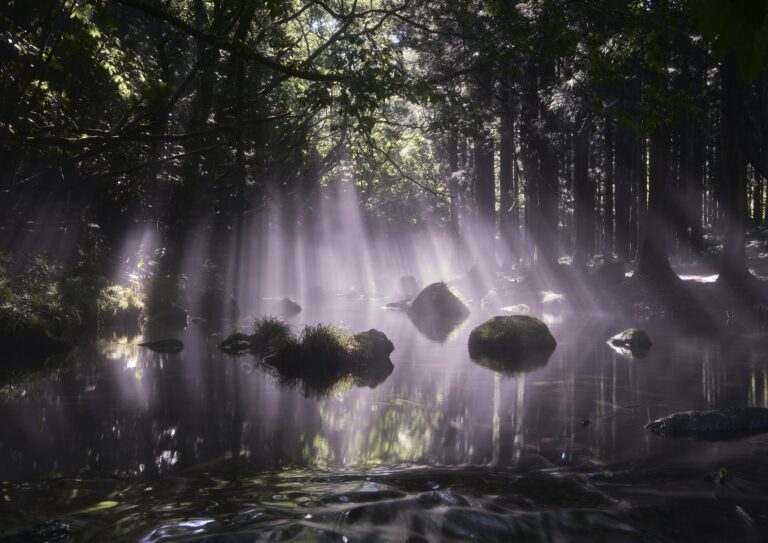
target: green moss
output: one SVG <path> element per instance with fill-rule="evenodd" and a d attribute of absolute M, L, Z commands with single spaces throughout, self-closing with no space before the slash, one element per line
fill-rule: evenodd
<path fill-rule="evenodd" d="M 513 351 L 519 351 L 529 349 L 555 349 L 556 341 L 545 324 L 535 317 L 524 315 L 515 315 L 511 316 L 496 316 L 477 327 L 470 333 L 469 344 L 470 351 L 480 355 L 507 354 Z"/>

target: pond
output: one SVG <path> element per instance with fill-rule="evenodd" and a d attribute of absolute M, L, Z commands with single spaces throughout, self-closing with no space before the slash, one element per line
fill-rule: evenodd
<path fill-rule="evenodd" d="M 701 338 L 677 335 L 669 326 L 649 327 L 654 343 L 646 358 L 631 359 L 611 349 L 605 341 L 630 323 L 566 313 L 542 314 L 559 344 L 547 363 L 518 373 L 498 373 L 469 359 L 466 340 L 473 327 L 488 317 L 478 313 L 446 335 L 416 328 L 405 313 L 383 310 L 384 300 L 334 298 L 320 307 L 310 307 L 288 320 L 296 331 L 306 323 L 342 322 L 353 332 L 375 328 L 385 332 L 394 344 L 392 372 L 373 388 L 347 380 L 322 393 L 285 382 L 252 356 L 230 357 L 216 350 L 217 341 L 193 323 L 179 336 L 186 348 L 179 354 L 159 354 L 134 345 L 137 339 L 116 334 L 72 354 L 68 360 L 1 391 L 0 412 L 0 541 L 507 541 L 517 538 L 528 541 L 764 541 L 768 535 L 768 434 L 728 441 L 658 438 L 642 428 L 648 421 L 676 411 L 738 405 L 768 407 L 768 342 L 760 337 Z"/>

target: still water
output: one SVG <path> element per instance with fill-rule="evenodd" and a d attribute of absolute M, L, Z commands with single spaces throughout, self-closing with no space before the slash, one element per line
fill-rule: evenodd
<path fill-rule="evenodd" d="M 296 331 L 308 323 L 342 322 L 353 332 L 377 327 L 395 344 L 392 373 L 374 388 L 344 381 L 323 395 L 283 381 L 251 356 L 232 358 L 215 349 L 217 341 L 194 324 L 178 336 L 186 344 L 182 354 L 158 354 L 133 345 L 138 339 L 116 334 L 75 352 L 68 361 L 0 392 L 0 541 L 553 541 L 762 541 L 768 539 L 768 434 L 730 441 L 658 438 L 642 429 L 645 422 L 672 412 L 734 405 L 768 406 L 768 343 L 759 337 L 699 338 L 677 335 L 668 325 L 649 328 L 655 343 L 646 358 L 632 360 L 611 349 L 605 341 L 630 323 L 581 315 L 541 313 L 559 344 L 546 365 L 525 373 L 501 374 L 473 362 L 467 354 L 467 335 L 485 317 L 477 312 L 445 337 L 418 330 L 404 313 L 383 310 L 384 301 L 336 298 L 319 308 L 309 308 L 289 320 Z"/>

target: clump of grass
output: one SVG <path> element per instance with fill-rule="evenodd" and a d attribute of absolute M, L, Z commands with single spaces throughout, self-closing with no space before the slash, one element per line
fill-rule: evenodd
<path fill-rule="evenodd" d="M 287 368 L 296 367 L 302 367 L 307 370 L 315 368 L 324 368 L 332 371 L 353 361 L 356 356 L 359 346 L 354 338 L 345 328 L 334 324 L 329 325 L 319 324 L 315 326 L 306 326 L 299 336 L 293 341 L 288 342 L 281 353 L 280 360 L 282 365 Z"/>
<path fill-rule="evenodd" d="M 278 318 L 272 317 L 266 317 L 255 321 L 253 327 L 254 333 L 249 335 L 237 330 L 233 331 L 219 343 L 219 349 L 229 354 L 237 355 L 249 352 L 260 355 L 264 358 L 273 356 L 283 351 L 285 346 L 296 341 L 292 335 L 290 326 Z"/>
<path fill-rule="evenodd" d="M 394 348 L 383 333 L 373 330 L 352 335 L 343 327 L 335 324 L 327 325 L 306 326 L 299 335 L 293 335 L 288 324 L 274 317 L 268 317 L 255 321 L 252 336 L 235 331 L 222 341 L 219 347 L 222 351 L 235 355 L 249 352 L 258 353 L 284 384 L 299 386 L 307 395 L 325 395 L 342 383 L 375 386 L 390 374 L 392 366 L 388 356 Z"/>
<path fill-rule="evenodd" d="M 255 321 L 253 327 L 254 333 L 250 336 L 253 350 L 264 355 L 274 354 L 281 351 L 286 344 L 294 341 L 290 326 L 279 318 L 269 316 Z"/>

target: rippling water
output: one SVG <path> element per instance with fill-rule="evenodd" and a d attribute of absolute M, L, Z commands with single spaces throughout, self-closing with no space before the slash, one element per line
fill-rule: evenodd
<path fill-rule="evenodd" d="M 628 323 L 574 315 L 543 314 L 559 343 L 548 363 L 527 373 L 503 375 L 470 361 L 465 344 L 471 328 L 486 317 L 476 315 L 441 341 L 426 336 L 402 313 L 383 311 L 380 301 L 336 299 L 323 308 L 306 310 L 290 320 L 296 329 L 306 323 L 341 321 L 354 332 L 374 327 L 385 332 L 395 344 L 392 373 L 374 389 L 344 381 L 323 395 L 284 382 L 252 357 L 231 358 L 215 350 L 216 342 L 194 324 L 180 336 L 186 347 L 180 355 L 163 355 L 132 346 L 136 339 L 114 336 L 0 392 L 0 541 L 261 541 L 512 541 L 763 541 L 768 535 L 768 435 L 723 442 L 657 438 L 642 429 L 647 421 L 675 411 L 735 405 L 768 406 L 768 343 L 757 337 L 697 338 L 678 336 L 669 328 L 650 329 L 655 344 L 645 359 L 627 359 L 604 342 Z M 725 478 L 710 476 L 724 468 Z"/>

